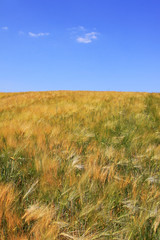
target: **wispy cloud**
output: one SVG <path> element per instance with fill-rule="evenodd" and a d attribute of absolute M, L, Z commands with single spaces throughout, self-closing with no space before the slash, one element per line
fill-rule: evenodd
<path fill-rule="evenodd" d="M 7 31 L 9 29 L 7 28 L 9 27 L 5 26 L 0 29 Z"/>
<path fill-rule="evenodd" d="M 50 35 L 50 33 L 46 33 L 40 32 L 42 33 L 34 33 L 30 32 L 27 34 L 31 37 L 32 37 L 36 38 Z"/>
<path fill-rule="evenodd" d="M 77 34 L 75 33 L 85 32 L 86 30 L 84 26 L 80 26 L 76 27 L 69 28 L 66 30 L 69 30 L 71 34 Z"/>
<path fill-rule="evenodd" d="M 92 42 L 92 41 L 97 39 L 97 37 L 98 33 L 96 32 L 88 32 L 90 33 L 85 33 L 84 36 L 81 36 L 77 37 L 76 41 L 77 39 L 77 42 L 82 43 L 83 43 L 87 44 Z"/>
<path fill-rule="evenodd" d="M 79 26 L 79 28 L 78 26 L 79 30 L 84 31 L 86 31 L 86 28 L 83 26 Z"/>
<path fill-rule="evenodd" d="M 87 44 L 92 42 L 92 41 L 97 39 L 99 34 L 98 32 L 94 31 L 89 31 L 83 26 L 77 26 L 79 27 L 74 27 L 69 29 L 70 33 L 71 33 L 71 37 L 75 39 L 78 43 L 82 43 Z"/>

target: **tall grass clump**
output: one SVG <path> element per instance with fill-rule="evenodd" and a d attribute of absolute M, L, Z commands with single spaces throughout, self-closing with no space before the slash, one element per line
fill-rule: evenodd
<path fill-rule="evenodd" d="M 160 239 L 160 113 L 160 94 L 156 93 L 81 92 L 63 91 L 56 92 L 0 93 L 0 231 L 0 239 L 23 240 L 29 239 L 34 240 L 47 240 L 56 239 L 65 240 L 69 239 L 78 240 L 110 239 L 119 240 L 156 240 Z"/>

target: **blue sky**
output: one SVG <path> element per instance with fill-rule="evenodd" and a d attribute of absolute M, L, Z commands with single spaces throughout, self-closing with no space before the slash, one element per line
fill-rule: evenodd
<path fill-rule="evenodd" d="M 133 91 L 160 92 L 160 0 L 0 0 L 0 92 L 27 91 L 64 90 L 85 90 L 108 91 Z"/>

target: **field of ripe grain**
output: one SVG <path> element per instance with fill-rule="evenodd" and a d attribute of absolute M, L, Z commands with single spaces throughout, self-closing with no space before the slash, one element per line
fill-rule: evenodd
<path fill-rule="evenodd" d="M 0 231 L 0 240 L 59 240 L 105 240 L 109 239 L 120 240 L 160 240 L 160 94 L 107 92 L 83 92 L 60 91 L 56 92 L 1 93 L 0 94 Z"/>

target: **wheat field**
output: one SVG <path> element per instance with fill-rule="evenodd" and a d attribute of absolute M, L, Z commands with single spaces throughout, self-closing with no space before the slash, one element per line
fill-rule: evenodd
<path fill-rule="evenodd" d="M 70 91 L 52 91 L 48 92 L 6 93 L 0 93 L 0 219 L 0 240 L 52 240 L 56 239 L 65 240 L 93 240 L 97 239 L 104 240 L 132 240 L 136 239 L 145 240 L 153 240 L 160 239 L 160 93 L 151 93 L 97 92 Z"/>

